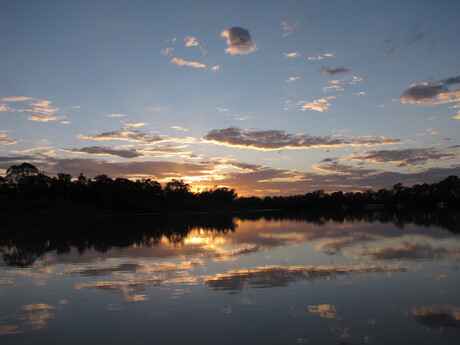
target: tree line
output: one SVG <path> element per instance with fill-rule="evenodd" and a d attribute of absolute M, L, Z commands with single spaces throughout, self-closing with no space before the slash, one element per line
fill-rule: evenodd
<path fill-rule="evenodd" d="M 198 192 L 192 192 L 190 185 L 181 180 L 173 179 L 163 186 L 158 182 L 151 179 L 142 179 L 132 180 L 124 178 L 111 178 L 104 174 L 98 175 L 92 179 L 85 177 L 82 172 L 76 179 L 65 173 L 58 173 L 54 178 L 41 173 L 33 164 L 24 163 L 8 168 L 4 177 L 0 177 L 0 209 L 15 212 L 23 210 L 57 210 L 79 211 L 98 210 L 138 212 L 187 211 L 222 210 L 254 209 L 315 210 L 321 209 L 396 208 L 440 208 L 445 207 L 460 208 L 460 179 L 456 176 L 450 176 L 440 182 L 431 184 L 424 183 L 408 187 L 398 183 L 390 189 L 368 190 L 357 192 L 337 192 L 329 193 L 319 190 L 299 195 L 267 197 L 238 197 L 235 189 L 224 187 L 207 188 Z"/>

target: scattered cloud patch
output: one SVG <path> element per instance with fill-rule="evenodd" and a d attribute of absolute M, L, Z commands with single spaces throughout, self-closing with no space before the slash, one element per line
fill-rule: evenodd
<path fill-rule="evenodd" d="M 329 58 L 335 56 L 331 53 L 325 53 L 325 54 L 309 57 L 307 57 L 307 60 L 311 61 L 315 61 L 322 60 L 325 58 Z"/>
<path fill-rule="evenodd" d="M 134 128 L 141 127 L 148 125 L 148 123 L 125 123 L 124 126 L 127 127 L 131 128 L 134 127 Z"/>
<path fill-rule="evenodd" d="M 130 159 L 144 156 L 135 149 L 130 149 L 126 150 L 113 148 L 105 146 L 92 146 L 90 147 L 86 147 L 79 149 L 63 149 L 63 151 L 71 152 L 76 153 L 84 153 L 94 155 L 106 155 L 113 156 Z"/>
<path fill-rule="evenodd" d="M 175 57 L 170 60 L 170 63 L 176 64 L 180 66 L 188 66 L 196 68 L 206 68 L 206 65 L 203 64 L 198 62 L 192 61 L 187 61 L 183 59 Z"/>
<path fill-rule="evenodd" d="M 457 157 L 453 152 L 444 152 L 436 150 L 432 148 L 410 148 L 408 149 L 382 150 L 375 150 L 365 151 L 363 155 L 360 156 L 356 155 L 351 158 L 354 160 L 358 160 L 369 161 L 375 163 L 396 163 L 399 167 L 426 164 L 429 160 L 444 159 L 453 159 Z"/>
<path fill-rule="evenodd" d="M 20 96 L 16 97 L 7 97 L 2 99 L 3 101 L 8 102 L 15 102 L 30 101 L 34 100 L 34 98 L 23 96 Z"/>
<path fill-rule="evenodd" d="M 418 84 L 411 84 L 408 89 L 403 92 L 400 97 L 400 101 L 403 103 L 422 104 L 432 105 L 456 102 L 460 102 L 460 88 L 453 89 L 451 86 L 456 84 L 460 84 L 460 76 L 448 78 L 437 82 L 429 82 Z"/>
<path fill-rule="evenodd" d="M 161 54 L 166 57 L 171 55 L 174 50 L 174 48 L 172 47 L 167 47 L 161 50 Z"/>
<path fill-rule="evenodd" d="M 340 67 L 333 69 L 331 69 L 325 66 L 324 66 L 320 69 L 322 70 L 324 74 L 332 76 L 333 75 L 344 73 L 350 72 L 348 71 L 350 70 L 344 67 Z"/>
<path fill-rule="evenodd" d="M 245 55 L 254 52 L 257 48 L 252 39 L 248 30 L 240 27 L 232 27 L 221 32 L 221 37 L 226 38 L 228 47 L 225 51 L 228 53 L 233 55 L 238 54 Z"/>
<path fill-rule="evenodd" d="M 114 131 L 106 132 L 99 134 L 91 136 L 82 135 L 78 135 L 77 138 L 82 139 L 94 140 L 98 141 L 107 140 L 120 140 L 124 141 L 140 143 L 146 145 L 161 142 L 166 140 L 159 136 L 143 133 L 136 130 L 132 130 L 126 126 L 118 131 Z"/>
<path fill-rule="evenodd" d="M 359 76 L 352 76 L 351 81 L 350 79 L 349 84 L 353 85 L 363 81 L 363 78 Z"/>
<path fill-rule="evenodd" d="M 34 147 L 27 149 L 11 151 L 13 153 L 26 153 L 35 151 L 39 151 L 51 149 L 53 147 L 45 146 L 37 146 L 39 147 Z"/>
<path fill-rule="evenodd" d="M 325 164 L 317 165 L 312 166 L 318 170 L 324 171 L 335 174 L 344 175 L 350 175 L 362 177 L 380 172 L 375 169 L 365 169 L 359 166 L 354 166 L 346 164 L 341 163 L 336 160 L 331 160 L 323 163 Z"/>
<path fill-rule="evenodd" d="M 14 103 L 10 105 L 4 104 L 0 104 L 0 111 L 20 112 L 24 112 L 29 113 L 28 120 L 34 121 L 45 122 L 59 120 L 61 120 L 65 117 L 56 115 L 61 109 L 57 107 L 51 107 L 51 101 L 32 98 L 30 97 L 20 96 L 18 97 L 11 97 L 3 98 L 2 101 L 7 102 Z"/>
<path fill-rule="evenodd" d="M 328 97 L 322 98 L 311 101 L 312 102 L 301 101 L 297 104 L 301 104 L 301 108 L 300 109 L 304 111 L 307 110 L 314 110 L 319 112 L 323 112 L 328 110 L 331 104 L 330 104 L 329 100 L 335 98 L 334 96 L 330 96 Z"/>
<path fill-rule="evenodd" d="M 284 56 L 287 57 L 291 58 L 300 57 L 300 53 L 296 52 L 292 52 L 288 53 L 283 53 Z"/>
<path fill-rule="evenodd" d="M 219 71 L 220 69 L 220 65 L 214 65 L 216 66 L 212 66 L 211 70 L 214 71 Z"/>
<path fill-rule="evenodd" d="M 399 52 L 427 38 L 432 34 L 432 28 L 422 28 L 425 21 L 423 20 L 418 22 L 412 27 L 410 32 L 404 37 L 397 39 L 390 37 L 386 38 L 383 42 L 382 48 L 380 50 L 389 55 Z M 433 44 L 434 40 L 431 41 Z"/>
<path fill-rule="evenodd" d="M 370 146 L 400 143 L 399 139 L 383 137 L 369 138 L 358 138 L 350 139 L 334 137 L 327 135 L 307 135 L 291 134 L 278 130 L 271 130 L 253 131 L 242 129 L 235 127 L 210 130 L 203 140 L 233 147 L 237 147 L 250 148 L 260 150 L 300 149 L 306 149 L 315 147 L 352 146 Z"/>
<path fill-rule="evenodd" d="M 170 126 L 170 128 L 180 131 L 188 132 L 189 130 L 186 128 L 178 126 Z"/>
<path fill-rule="evenodd" d="M 199 46 L 199 43 L 196 37 L 192 36 L 188 36 L 184 38 L 185 44 L 188 47 Z"/>
<path fill-rule="evenodd" d="M 6 134 L 2 133 L 0 133 L 0 145 L 12 145 L 16 144 L 20 142 L 18 139 L 8 138 Z"/>
<path fill-rule="evenodd" d="M 333 85 L 326 86 L 322 88 L 323 92 L 327 93 L 332 92 L 339 92 L 344 91 L 344 88 L 340 85 L 342 84 L 333 83 Z"/>
<path fill-rule="evenodd" d="M 283 21 L 281 24 L 283 29 L 283 32 L 282 37 L 286 37 L 289 35 L 298 28 L 298 23 L 296 22 Z"/>
<path fill-rule="evenodd" d="M 107 117 L 110 117 L 115 118 L 128 116 L 125 114 L 108 114 Z"/>
<path fill-rule="evenodd" d="M 286 81 L 288 82 L 292 82 L 296 81 L 300 79 L 300 77 L 296 76 L 291 76 L 293 77 L 289 77 Z"/>

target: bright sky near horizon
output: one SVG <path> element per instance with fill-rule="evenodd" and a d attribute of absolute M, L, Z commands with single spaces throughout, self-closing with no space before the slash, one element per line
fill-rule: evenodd
<path fill-rule="evenodd" d="M 282 195 L 304 193 L 319 189 L 328 191 L 388 188 L 399 182 L 409 185 L 426 182 L 433 183 L 451 175 L 460 175 L 460 2 L 456 0 L 276 0 L 245 1 L 45 0 L 1 0 L 0 8 L 0 170 L 25 161 L 33 164 L 48 175 L 64 172 L 76 177 L 82 172 L 88 178 L 103 173 L 112 177 L 151 178 L 163 183 L 173 178 L 183 179 L 197 188 L 216 185 L 234 187 L 240 195 Z"/>

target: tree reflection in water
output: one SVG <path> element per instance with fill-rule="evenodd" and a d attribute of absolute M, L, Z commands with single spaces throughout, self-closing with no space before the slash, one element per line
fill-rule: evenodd
<path fill-rule="evenodd" d="M 31 218 L 20 219 L 8 218 L 1 220 L 0 249 L 5 263 L 11 266 L 26 267 L 32 265 L 36 259 L 48 252 L 67 253 L 74 247 L 81 255 L 85 250 L 92 249 L 103 253 L 113 248 L 125 248 L 133 245 L 144 246 L 155 246 L 164 238 L 173 245 L 182 245 L 191 231 L 198 229 L 206 232 L 224 235 L 237 230 L 237 221 L 254 221 L 261 220 L 274 221 L 283 220 L 300 221 L 322 226 L 329 222 L 342 223 L 347 222 L 394 223 L 396 227 L 403 229 L 408 225 L 412 224 L 425 227 L 436 226 L 457 234 L 460 230 L 460 213 L 451 211 L 424 212 L 418 213 L 377 211 L 369 212 L 364 211 L 358 212 L 303 213 L 269 212 L 223 213 L 174 214 L 161 216 L 136 215 L 126 216 L 71 216 L 67 218 L 55 218 L 49 217 L 41 219 Z M 362 255 L 376 255 L 379 253 L 362 253 Z"/>

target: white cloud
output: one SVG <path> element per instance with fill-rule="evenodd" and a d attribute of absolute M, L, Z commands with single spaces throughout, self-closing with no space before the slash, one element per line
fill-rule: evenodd
<path fill-rule="evenodd" d="M 324 53 L 326 54 L 319 55 L 312 57 L 307 57 L 307 60 L 312 61 L 323 60 L 323 59 L 328 57 L 332 57 L 335 56 L 331 53 Z"/>
<path fill-rule="evenodd" d="M 283 53 L 284 56 L 287 57 L 291 58 L 300 57 L 300 53 L 296 52 L 292 52 L 288 53 Z"/>
<path fill-rule="evenodd" d="M 187 36 L 184 40 L 187 47 L 199 46 L 199 43 L 196 37 L 192 36 Z"/>
<path fill-rule="evenodd" d="M 301 110 L 313 110 L 321 112 L 323 112 L 329 109 L 330 105 L 329 100 L 335 98 L 334 96 L 330 96 L 328 97 L 322 98 L 311 101 L 312 102 L 305 103 L 301 106 Z M 303 102 L 304 101 L 300 102 L 303 103 Z"/>
<path fill-rule="evenodd" d="M 114 118 L 123 117 L 128 116 L 125 114 L 109 114 L 106 116 Z"/>
<path fill-rule="evenodd" d="M 187 61 L 183 59 L 175 57 L 170 60 L 170 63 L 172 63 L 176 64 L 180 66 L 188 66 L 196 68 L 206 68 L 206 65 L 203 64 L 198 62 L 191 61 Z"/>
<path fill-rule="evenodd" d="M 300 79 L 300 77 L 296 76 L 291 76 L 293 77 L 289 77 L 287 80 L 287 82 L 292 82 Z"/>
<path fill-rule="evenodd" d="M 178 126 L 170 126 L 170 128 L 180 131 L 188 132 L 189 130 L 186 128 Z"/>

